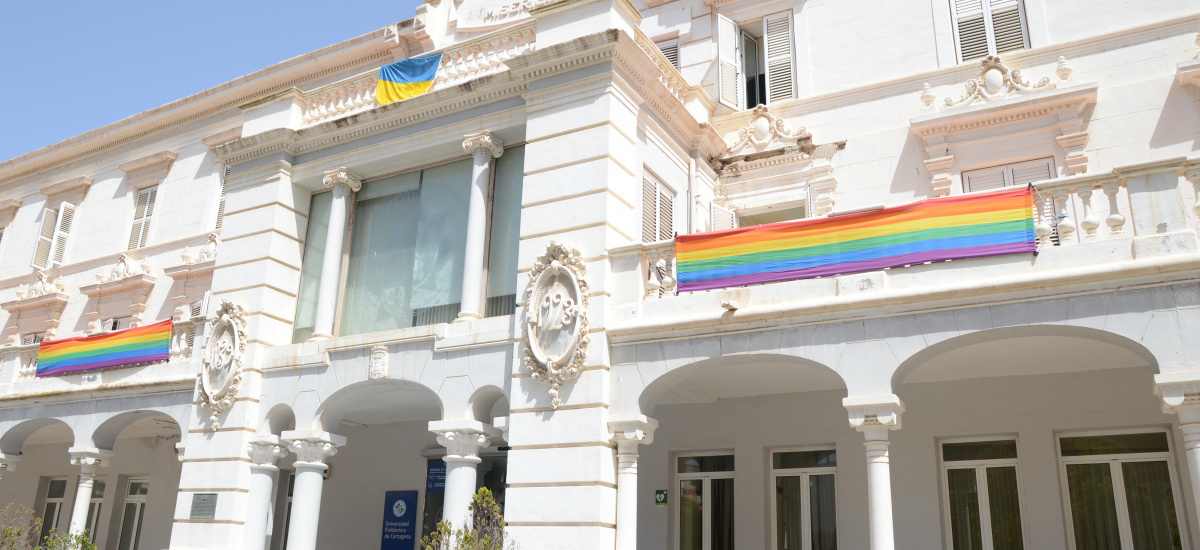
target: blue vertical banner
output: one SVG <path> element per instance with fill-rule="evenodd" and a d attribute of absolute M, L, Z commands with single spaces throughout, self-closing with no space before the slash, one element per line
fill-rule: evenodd
<path fill-rule="evenodd" d="M 416 518 L 418 491 L 386 491 L 385 497 L 384 517 L 381 544 L 381 550 L 414 550 L 416 542 L 417 524 Z"/>

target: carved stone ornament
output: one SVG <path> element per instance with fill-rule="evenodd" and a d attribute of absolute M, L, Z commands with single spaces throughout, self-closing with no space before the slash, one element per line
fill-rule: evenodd
<path fill-rule="evenodd" d="M 524 363 L 534 380 L 550 385 L 551 408 L 560 406 L 559 387 L 578 376 L 585 360 L 589 342 L 587 313 L 588 303 L 588 288 L 585 279 L 586 269 L 579 251 L 557 242 L 550 242 L 544 255 L 538 257 L 530 273 L 530 284 L 526 291 L 526 331 Z"/>
<path fill-rule="evenodd" d="M 964 83 L 965 91 L 963 96 L 958 99 L 946 98 L 942 107 L 947 109 L 969 105 L 978 101 L 996 101 L 1016 94 L 1054 89 L 1058 85 L 1045 76 L 1032 86 L 1022 75 L 1020 70 L 1010 69 L 996 56 L 988 56 L 982 60 L 976 77 Z M 1060 58 L 1056 71 L 1059 80 L 1065 81 L 1069 79 L 1073 71 L 1064 58 Z M 921 101 L 931 107 L 937 98 L 927 84 L 922 90 Z"/>
<path fill-rule="evenodd" d="M 811 135 L 803 127 L 793 131 L 788 129 L 784 120 L 773 115 L 767 106 L 759 105 L 752 111 L 750 120 L 747 125 L 738 130 L 737 141 L 730 146 L 730 154 L 736 155 L 785 147 L 798 147 L 800 140 L 811 139 Z"/>
<path fill-rule="evenodd" d="M 385 379 L 388 375 L 389 360 L 388 347 L 384 345 L 376 345 L 370 349 L 368 379 L 373 380 Z"/>
<path fill-rule="evenodd" d="M 244 307 L 225 299 L 208 323 L 209 341 L 203 358 L 204 368 L 200 376 L 201 391 L 200 396 L 201 405 L 205 408 L 211 410 L 211 419 L 214 429 L 219 427 L 219 417 L 221 413 L 231 408 L 238 391 L 243 376 L 243 360 L 246 343 L 246 323 Z"/>
<path fill-rule="evenodd" d="M 210 261 L 215 260 L 218 248 L 221 242 L 218 234 L 214 232 L 208 235 L 208 242 L 197 250 L 193 251 L 190 247 L 185 247 L 181 255 L 181 258 L 184 265 L 193 265 Z"/>
<path fill-rule="evenodd" d="M 52 294 L 58 294 L 65 293 L 65 283 L 62 277 L 58 277 L 51 284 L 49 274 L 45 271 L 38 271 L 35 282 L 29 285 L 21 285 L 17 287 L 16 292 L 17 299 L 27 299 Z"/>
<path fill-rule="evenodd" d="M 117 263 L 111 267 L 98 269 L 95 274 L 96 279 L 99 284 L 121 280 L 141 275 L 150 275 L 151 267 L 148 261 L 143 259 L 140 263 L 136 263 L 125 254 L 120 254 Z"/>

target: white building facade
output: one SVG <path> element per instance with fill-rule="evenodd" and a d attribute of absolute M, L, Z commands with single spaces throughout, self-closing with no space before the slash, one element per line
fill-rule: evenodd
<path fill-rule="evenodd" d="M 1200 7 L 1182 0 L 1103 4 L 1041 0 L 778 1 L 650 0 L 436 0 L 418 7 L 416 17 L 293 59 L 0 164 L 0 500 L 31 506 L 49 528 L 89 533 L 103 550 L 410 548 L 442 518 L 463 526 L 474 490 L 488 486 L 501 501 L 511 540 L 524 549 L 1200 549 Z M 678 292 L 674 236 L 870 210 L 928 199 L 1027 186 L 1034 188 L 1039 251 L 697 292 Z M 173 319 L 170 361 L 53 377 L 36 377 L 38 342 L 134 328 Z M 430 93 L 381 107 L 373 95 L 380 65 L 436 53 L 444 57 Z"/>

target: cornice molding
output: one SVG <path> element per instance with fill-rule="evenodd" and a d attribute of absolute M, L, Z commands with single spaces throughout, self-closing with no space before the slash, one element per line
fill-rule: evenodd
<path fill-rule="evenodd" d="M 52 200 L 59 198 L 65 198 L 71 195 L 80 194 L 82 200 L 94 179 L 86 175 L 73 178 L 45 186 L 40 189 L 41 194 Z"/>
<path fill-rule="evenodd" d="M 136 189 L 143 189 L 161 183 L 168 173 L 173 163 L 178 156 L 176 152 L 169 150 L 159 152 L 119 164 L 118 168 L 125 173 L 127 182 Z"/>
<path fill-rule="evenodd" d="M 0 226 L 5 226 L 10 223 L 23 203 L 19 200 L 15 199 L 5 199 L 0 201 Z"/>
<path fill-rule="evenodd" d="M 237 126 L 218 132 L 206 136 L 201 139 L 202 143 L 207 147 L 211 149 L 221 145 L 225 144 L 242 137 L 242 124 Z"/>
<path fill-rule="evenodd" d="M 1077 117 L 1087 106 L 1096 103 L 1098 84 L 1090 83 L 1028 96 L 1017 96 L 994 102 L 924 116 L 911 119 L 910 126 L 915 134 L 924 138 L 935 135 L 980 128 L 1034 118 L 1053 115 L 1061 111 L 1073 111 Z"/>

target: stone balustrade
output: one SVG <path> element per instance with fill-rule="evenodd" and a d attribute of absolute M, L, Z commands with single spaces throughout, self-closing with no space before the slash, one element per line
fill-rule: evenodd
<path fill-rule="evenodd" d="M 644 274 L 645 299 L 657 299 L 674 295 L 677 289 L 677 282 L 675 268 L 675 244 L 673 239 L 644 244 L 641 251 L 641 260 L 642 270 Z"/>
<path fill-rule="evenodd" d="M 1105 174 L 1097 176 L 1072 177 L 1039 182 L 1034 185 L 1035 193 L 1034 199 L 1038 222 L 1035 229 L 1040 247 L 1049 245 L 1058 246 L 1107 239 L 1134 237 L 1134 230 L 1126 228 L 1127 215 L 1131 211 L 1126 180 L 1114 174 Z"/>
<path fill-rule="evenodd" d="M 170 356 L 172 361 L 182 360 L 186 361 L 192 358 L 197 331 L 204 323 L 203 319 L 195 320 L 185 321 L 177 321 L 174 323 L 170 349 Z"/>
<path fill-rule="evenodd" d="M 442 52 L 443 56 L 432 90 L 438 90 L 458 85 L 467 81 L 508 70 L 505 61 L 534 49 L 535 31 L 532 22 L 490 33 L 455 45 Z M 373 70 L 305 93 L 302 120 L 304 127 L 345 117 L 379 107 L 375 95 L 378 70 Z"/>

